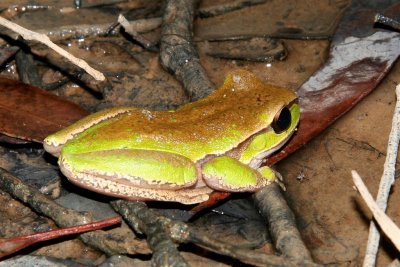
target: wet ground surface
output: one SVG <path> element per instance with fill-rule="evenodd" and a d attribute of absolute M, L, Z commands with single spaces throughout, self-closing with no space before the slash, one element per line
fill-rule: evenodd
<path fill-rule="evenodd" d="M 278 164 L 277 168 L 283 176 L 287 187 L 287 199 L 297 216 L 301 232 L 316 261 L 322 263 L 338 263 L 342 266 L 361 266 L 366 244 L 370 213 L 353 187 L 350 172 L 353 168 L 360 173 L 372 194 L 376 194 L 383 167 L 395 98 L 394 87 L 400 80 L 400 65 L 396 64 L 376 90 L 334 124 L 300 150 Z M 270 2 L 209 19 L 196 19 L 195 38 L 201 61 L 212 81 L 217 85 L 221 84 L 226 73 L 233 69 L 244 68 L 252 71 L 266 82 L 296 90 L 315 71 L 325 62 L 329 46 L 329 40 L 306 40 L 282 39 L 283 44 L 287 51 L 287 56 L 283 61 L 263 62 L 216 58 L 208 55 L 211 44 L 205 40 L 224 39 L 234 36 L 257 37 L 261 35 L 280 36 L 284 34 L 295 34 L 299 37 L 315 36 L 326 37 L 331 35 L 346 1 L 306 1 L 302 4 L 292 1 L 277 4 L 281 1 Z M 104 94 L 104 99 L 73 84 L 68 84 L 54 91 L 58 95 L 68 98 L 90 110 L 97 110 L 108 106 L 131 105 L 160 109 L 175 107 L 189 101 L 179 84 L 158 64 L 158 53 L 145 51 L 137 46 L 127 46 L 127 41 L 120 37 L 107 38 L 89 38 L 79 41 L 62 41 L 61 43 L 77 56 L 88 58 L 90 63 L 113 76 L 114 89 Z M 95 9 L 84 9 L 79 17 L 72 11 L 60 15 L 59 10 L 68 1 L 37 1 L 54 6 L 53 10 L 43 10 L 16 15 L 3 11 L 16 21 L 32 29 L 46 28 L 46 25 L 65 25 L 114 22 L 118 12 L 134 5 L 145 7 L 140 1 L 120 4 L 115 10 L 111 8 L 101 12 Z M 37 254 L 77 258 L 82 257 L 95 258 L 100 256 L 86 247 L 83 251 L 78 241 L 66 241 L 60 244 L 48 246 L 37 250 Z M 396 254 L 389 241 L 384 240 L 378 259 L 378 267 L 389 263 Z M 400 195 L 395 184 L 390 197 L 388 214 L 396 223 L 400 218 L 396 203 L 400 202 Z M 5 197 L 5 207 L 13 207 L 1 211 L 3 220 L 17 220 L 26 212 L 10 213 L 16 207 L 23 209 L 19 204 Z M 41 71 L 48 83 L 61 76 L 58 72 L 43 67 Z M 6 1 L 0 2 L 0 9 L 14 5 L 24 5 L 25 1 Z M 159 30 L 145 34 L 150 40 L 157 40 Z M 197 266 L 210 264 L 202 260 L 191 258 Z M 3 168 L 11 165 L 4 157 L 0 162 Z M 15 76 L 10 65 L 8 74 L 4 71 L 2 75 Z M 205 1 L 201 7 L 210 6 L 212 1 Z M 24 219 L 27 225 L 35 221 Z M 155 11 L 161 6 L 154 2 Z M 315 14 L 325 13 L 320 23 L 321 16 Z M 146 13 L 143 7 L 141 16 Z M 269 249 L 267 244 L 262 249 Z"/>

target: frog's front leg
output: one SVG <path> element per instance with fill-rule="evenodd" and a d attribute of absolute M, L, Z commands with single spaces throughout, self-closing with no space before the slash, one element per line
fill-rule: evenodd
<path fill-rule="evenodd" d="M 218 156 L 204 163 L 202 167 L 203 179 L 208 186 L 216 190 L 234 192 L 251 192 L 256 191 L 269 184 L 276 179 L 275 172 L 268 167 L 263 167 L 256 170 L 241 162 L 236 159 L 226 156 Z"/>

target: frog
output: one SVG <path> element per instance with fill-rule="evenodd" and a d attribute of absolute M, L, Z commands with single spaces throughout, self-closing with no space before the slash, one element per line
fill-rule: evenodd
<path fill-rule="evenodd" d="M 289 89 L 267 84 L 247 70 L 239 69 L 227 75 L 222 85 L 208 96 L 195 102 L 188 103 L 174 110 L 157 111 L 134 107 L 115 107 L 96 112 L 49 136 L 44 141 L 44 150 L 59 158 L 58 164 L 62 173 L 73 183 L 79 186 L 98 193 L 124 199 L 135 200 L 178 202 L 187 205 L 206 202 L 212 192 L 255 192 L 277 180 L 277 173 L 270 167 L 262 165 L 266 157 L 280 149 L 296 131 L 300 118 L 300 108 L 295 91 Z"/>

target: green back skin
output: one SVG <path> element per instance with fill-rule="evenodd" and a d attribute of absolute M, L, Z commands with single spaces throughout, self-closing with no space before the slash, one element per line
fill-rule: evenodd
<path fill-rule="evenodd" d="M 116 149 L 139 149 L 172 152 L 186 157 L 194 161 L 202 160 L 206 155 L 215 154 L 222 154 L 236 147 L 243 141 L 269 126 L 277 113 L 285 106 L 296 99 L 295 93 L 287 89 L 266 85 L 248 71 L 240 70 L 228 75 L 223 86 L 204 99 L 186 105 L 173 112 L 165 111 L 149 111 L 141 109 L 135 109 L 93 126 L 65 144 L 62 154 L 76 154 L 88 152 Z"/>

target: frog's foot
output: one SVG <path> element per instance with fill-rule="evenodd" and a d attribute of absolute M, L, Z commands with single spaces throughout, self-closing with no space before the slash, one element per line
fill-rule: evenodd
<path fill-rule="evenodd" d="M 258 190 L 269 184 L 276 179 L 275 172 L 266 166 L 256 170 L 241 162 L 233 158 L 226 156 L 219 156 L 221 157 L 216 157 L 203 164 L 202 168 L 203 172 L 203 179 L 208 186 L 216 190 L 234 192 L 253 192 Z"/>

